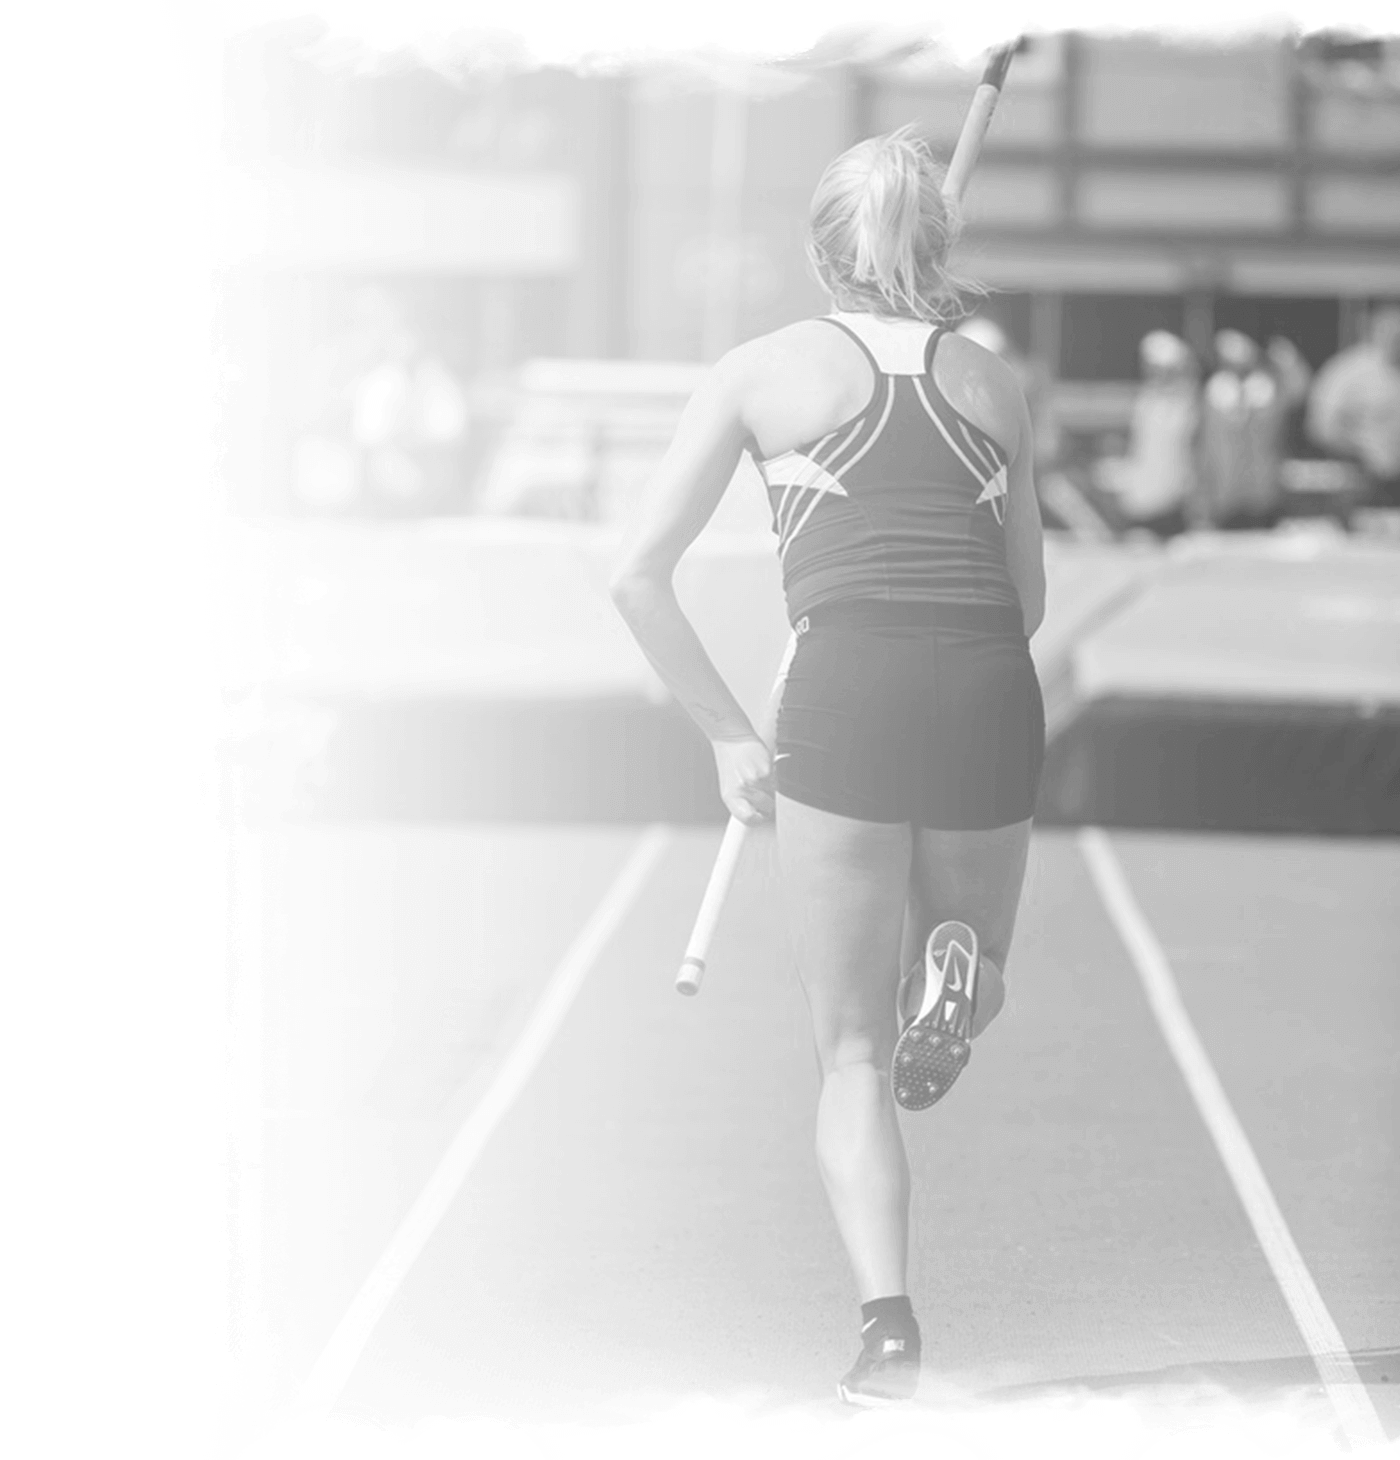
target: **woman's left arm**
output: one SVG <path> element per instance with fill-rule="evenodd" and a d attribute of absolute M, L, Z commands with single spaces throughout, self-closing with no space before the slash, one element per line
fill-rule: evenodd
<path fill-rule="evenodd" d="M 715 746 L 725 804 L 740 820 L 755 821 L 771 816 L 772 802 L 766 783 L 769 756 L 747 715 L 719 673 L 680 607 L 673 588 L 673 575 L 680 558 L 712 516 L 739 463 L 747 432 L 741 408 L 749 355 L 742 346 L 723 358 L 706 376 L 687 405 L 675 435 L 625 535 L 610 583 L 611 597 L 658 675 Z"/>
<path fill-rule="evenodd" d="M 1029 638 L 1039 627 L 1044 618 L 1046 586 L 1042 524 L 1034 480 L 1034 437 L 1031 419 L 1025 400 L 1017 389 L 1015 397 L 1019 416 L 1019 442 L 1008 468 L 1008 500 L 1004 527 L 1007 567 L 1022 605 L 1025 632 Z"/>

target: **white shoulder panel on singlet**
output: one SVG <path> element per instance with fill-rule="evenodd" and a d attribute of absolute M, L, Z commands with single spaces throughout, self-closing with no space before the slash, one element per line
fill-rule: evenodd
<path fill-rule="evenodd" d="M 918 320 L 885 320 L 869 314 L 835 311 L 831 316 L 856 334 L 870 351 L 880 369 L 887 374 L 906 376 L 923 376 L 926 345 L 935 327 Z"/>

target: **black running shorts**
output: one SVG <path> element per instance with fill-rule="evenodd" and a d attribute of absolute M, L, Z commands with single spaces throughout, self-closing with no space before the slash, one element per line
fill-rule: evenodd
<path fill-rule="evenodd" d="M 1019 610 L 989 614 L 979 610 L 940 612 L 946 605 L 834 604 L 798 622 L 799 642 L 785 684 L 777 727 L 775 778 L 780 795 L 849 818 L 949 830 L 988 829 L 1023 821 L 1033 815 L 1044 752 L 1044 712 L 1040 688 L 1024 633 L 1018 630 Z"/>

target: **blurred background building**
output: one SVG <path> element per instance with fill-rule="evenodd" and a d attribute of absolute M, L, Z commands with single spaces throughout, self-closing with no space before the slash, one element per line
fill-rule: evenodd
<path fill-rule="evenodd" d="M 826 307 L 802 260 L 806 204 L 824 163 L 854 140 L 913 121 L 943 148 L 955 138 L 976 74 L 936 53 L 849 38 L 785 66 L 659 66 L 625 75 L 515 69 L 485 60 L 444 73 L 409 55 L 356 67 L 308 24 L 246 33 L 227 52 L 227 147 L 237 169 L 240 264 L 227 279 L 231 483 L 240 507 L 255 512 L 458 513 L 509 507 L 567 516 L 599 516 L 598 455 L 611 447 L 574 424 L 548 445 L 535 410 L 531 467 L 505 460 L 527 361 L 706 362 L 733 343 Z M 1186 341 L 1208 376 L 1219 330 L 1291 342 L 1312 371 L 1359 338 L 1375 305 L 1400 300 L 1400 60 L 1394 43 L 1323 36 L 1196 44 L 1067 33 L 1030 39 L 1016 65 L 968 198 L 963 264 L 993 291 L 979 306 L 1043 383 L 1046 413 L 1061 459 L 1114 453 L 1129 428 L 1143 337 L 1164 330 Z M 533 393 L 592 401 L 631 402 L 631 439 L 664 440 L 667 424 L 645 431 L 648 402 L 669 422 L 694 375 L 585 371 L 549 374 Z M 1297 402 L 1286 425 L 1285 454 L 1296 461 L 1318 456 Z"/>
<path fill-rule="evenodd" d="M 686 56 L 618 72 L 523 66 L 504 53 L 372 53 L 310 21 L 243 32 L 226 49 L 225 103 L 231 263 L 223 276 L 226 476 L 243 558 L 229 615 L 234 685 L 254 741 L 270 733 L 309 800 L 432 766 L 405 796 L 428 815 L 451 802 L 443 780 L 492 758 L 466 755 L 459 715 L 499 719 L 502 756 L 519 774 L 470 792 L 461 805 L 565 805 L 573 790 L 538 778 L 561 754 L 514 757 L 522 725 L 548 723 L 599 804 L 633 803 L 603 791 L 595 770 L 623 724 L 666 706 L 681 768 L 647 782 L 685 787 L 684 808 L 714 804 L 700 745 L 620 625 L 604 590 L 617 529 L 657 462 L 704 367 L 734 343 L 828 308 L 803 257 L 807 204 L 824 165 L 853 141 L 912 122 L 949 150 L 979 71 L 923 44 L 851 32 L 779 65 Z M 1400 168 L 1400 44 L 1327 35 L 1215 42 L 1056 33 L 1023 43 L 968 195 L 960 269 L 987 286 L 964 327 L 1012 361 L 1037 419 L 1037 479 L 1048 529 L 1070 546 L 1271 529 L 1292 519 L 1386 534 L 1400 521 L 1400 318 Z M 744 704 L 762 705 L 785 632 L 766 496 L 749 462 L 680 569 L 681 598 Z M 1081 559 L 1061 556 L 1067 585 Z"/>

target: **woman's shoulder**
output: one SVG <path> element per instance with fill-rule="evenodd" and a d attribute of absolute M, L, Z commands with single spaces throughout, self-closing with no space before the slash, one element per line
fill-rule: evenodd
<path fill-rule="evenodd" d="M 1023 388 L 1014 368 L 997 354 L 965 336 L 950 331 L 940 341 L 934 356 L 934 381 L 941 393 L 956 410 L 998 441 L 1009 444 L 1018 442 L 1027 407 Z"/>
<path fill-rule="evenodd" d="M 707 370 L 702 387 L 703 392 L 739 404 L 755 389 L 769 388 L 776 382 L 821 362 L 826 353 L 823 347 L 827 335 L 835 336 L 838 332 L 814 318 L 796 322 L 737 344 L 725 351 Z"/>
<path fill-rule="evenodd" d="M 788 367 L 828 355 L 838 359 L 849 346 L 843 334 L 827 317 L 815 316 L 787 324 L 767 333 L 753 338 L 733 348 L 725 358 L 737 369 L 749 371 Z"/>
<path fill-rule="evenodd" d="M 845 333 L 816 317 L 788 324 L 731 349 L 716 367 L 727 383 L 732 401 L 749 432 L 771 455 L 817 437 L 858 412 L 868 402 L 872 386 L 870 368 Z"/>

